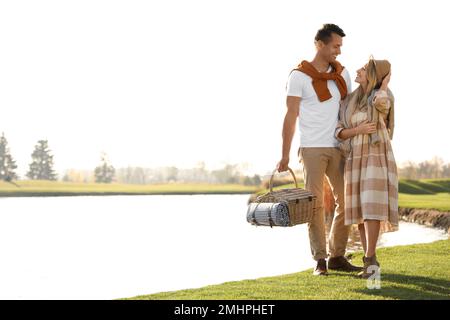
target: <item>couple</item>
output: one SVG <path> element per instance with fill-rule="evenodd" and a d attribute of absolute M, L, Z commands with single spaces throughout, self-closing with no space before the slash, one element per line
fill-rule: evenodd
<path fill-rule="evenodd" d="M 379 264 L 376 257 L 376 247 L 381 225 L 388 231 L 398 230 L 398 184 L 397 169 L 390 142 L 392 138 L 394 125 L 394 98 L 388 87 L 390 76 L 390 63 L 386 60 L 375 60 L 371 58 L 357 73 L 355 81 L 360 85 L 352 92 L 349 72 L 336 59 L 341 52 L 342 39 L 346 34 L 335 24 L 324 24 L 315 37 L 316 54 L 312 62 L 304 61 L 289 75 L 287 87 L 287 110 L 283 126 L 282 158 L 277 167 L 279 172 L 287 170 L 292 139 L 295 132 L 296 121 L 299 116 L 300 147 L 299 155 L 303 164 L 305 188 L 317 196 L 318 201 L 317 210 L 308 226 L 311 250 L 314 259 L 317 263 L 314 275 L 328 275 L 328 269 L 352 272 L 359 271 L 359 277 L 368 278 L 373 274 L 369 271 L 379 268 Z M 357 224 L 359 230 L 364 251 L 363 267 L 354 266 L 344 257 L 351 224 Z M 336 208 L 329 239 L 329 254 L 326 247 L 325 223 L 323 205 L 323 183 L 325 175 L 330 183 L 336 204 Z M 326 259 L 329 255 L 328 267 Z"/>

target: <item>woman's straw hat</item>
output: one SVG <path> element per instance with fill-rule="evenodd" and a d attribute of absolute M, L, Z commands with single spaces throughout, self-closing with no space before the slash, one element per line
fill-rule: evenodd
<path fill-rule="evenodd" d="M 384 77 L 389 73 L 391 69 L 391 65 L 389 61 L 387 60 L 374 60 L 372 55 L 369 61 L 370 62 L 371 60 L 374 64 L 377 78 L 377 83 L 381 83 Z"/>

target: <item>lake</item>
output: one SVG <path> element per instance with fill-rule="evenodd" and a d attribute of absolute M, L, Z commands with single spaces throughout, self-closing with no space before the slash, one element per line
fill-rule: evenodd
<path fill-rule="evenodd" d="M 300 225 L 289 228 L 278 228 L 256 227 L 246 223 L 247 195 L 190 195 L 142 196 L 21 197 L 15 198 L 0 198 L 0 299 L 111 299 L 197 287 L 231 281 L 292 273 L 313 267 L 315 263 L 310 256 L 307 225 Z M 402 223 L 398 232 L 383 235 L 380 244 L 386 246 L 431 242 L 448 238 L 446 232 L 409 223 Z"/>

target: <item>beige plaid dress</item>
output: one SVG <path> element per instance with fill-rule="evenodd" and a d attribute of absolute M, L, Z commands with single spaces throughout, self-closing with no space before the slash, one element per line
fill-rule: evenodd
<path fill-rule="evenodd" d="M 345 225 L 359 224 L 368 219 L 378 220 L 382 221 L 382 231 L 398 231 L 398 183 L 397 168 L 385 122 L 390 106 L 390 101 L 385 91 L 378 91 L 373 98 L 372 105 L 379 111 L 378 134 L 380 142 L 376 144 L 370 143 L 369 135 L 361 134 L 351 138 L 351 153 L 346 157 L 345 172 Z M 340 118 L 336 132 L 336 138 L 341 129 L 346 128 L 342 119 L 346 107 L 353 107 L 352 115 L 347 117 L 349 120 L 348 127 L 352 128 L 357 126 L 368 119 L 368 106 L 361 108 L 350 105 L 356 103 L 355 93 L 351 94 L 349 98 L 345 100 L 341 106 Z"/>

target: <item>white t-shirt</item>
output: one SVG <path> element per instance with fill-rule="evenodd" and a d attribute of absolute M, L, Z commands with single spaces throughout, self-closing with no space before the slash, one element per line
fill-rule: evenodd
<path fill-rule="evenodd" d="M 293 70 L 289 77 L 287 87 L 287 95 L 292 96 L 301 97 L 299 117 L 300 147 L 338 147 L 338 142 L 334 136 L 335 129 L 337 124 L 341 98 L 340 93 L 335 81 L 331 80 L 327 80 L 327 85 L 332 97 L 326 101 L 320 102 L 312 85 L 312 78 L 301 71 Z M 351 81 L 349 73 L 345 67 L 341 74 L 346 81 L 348 94 L 351 94 Z M 327 72 L 332 72 L 331 65 Z"/>

